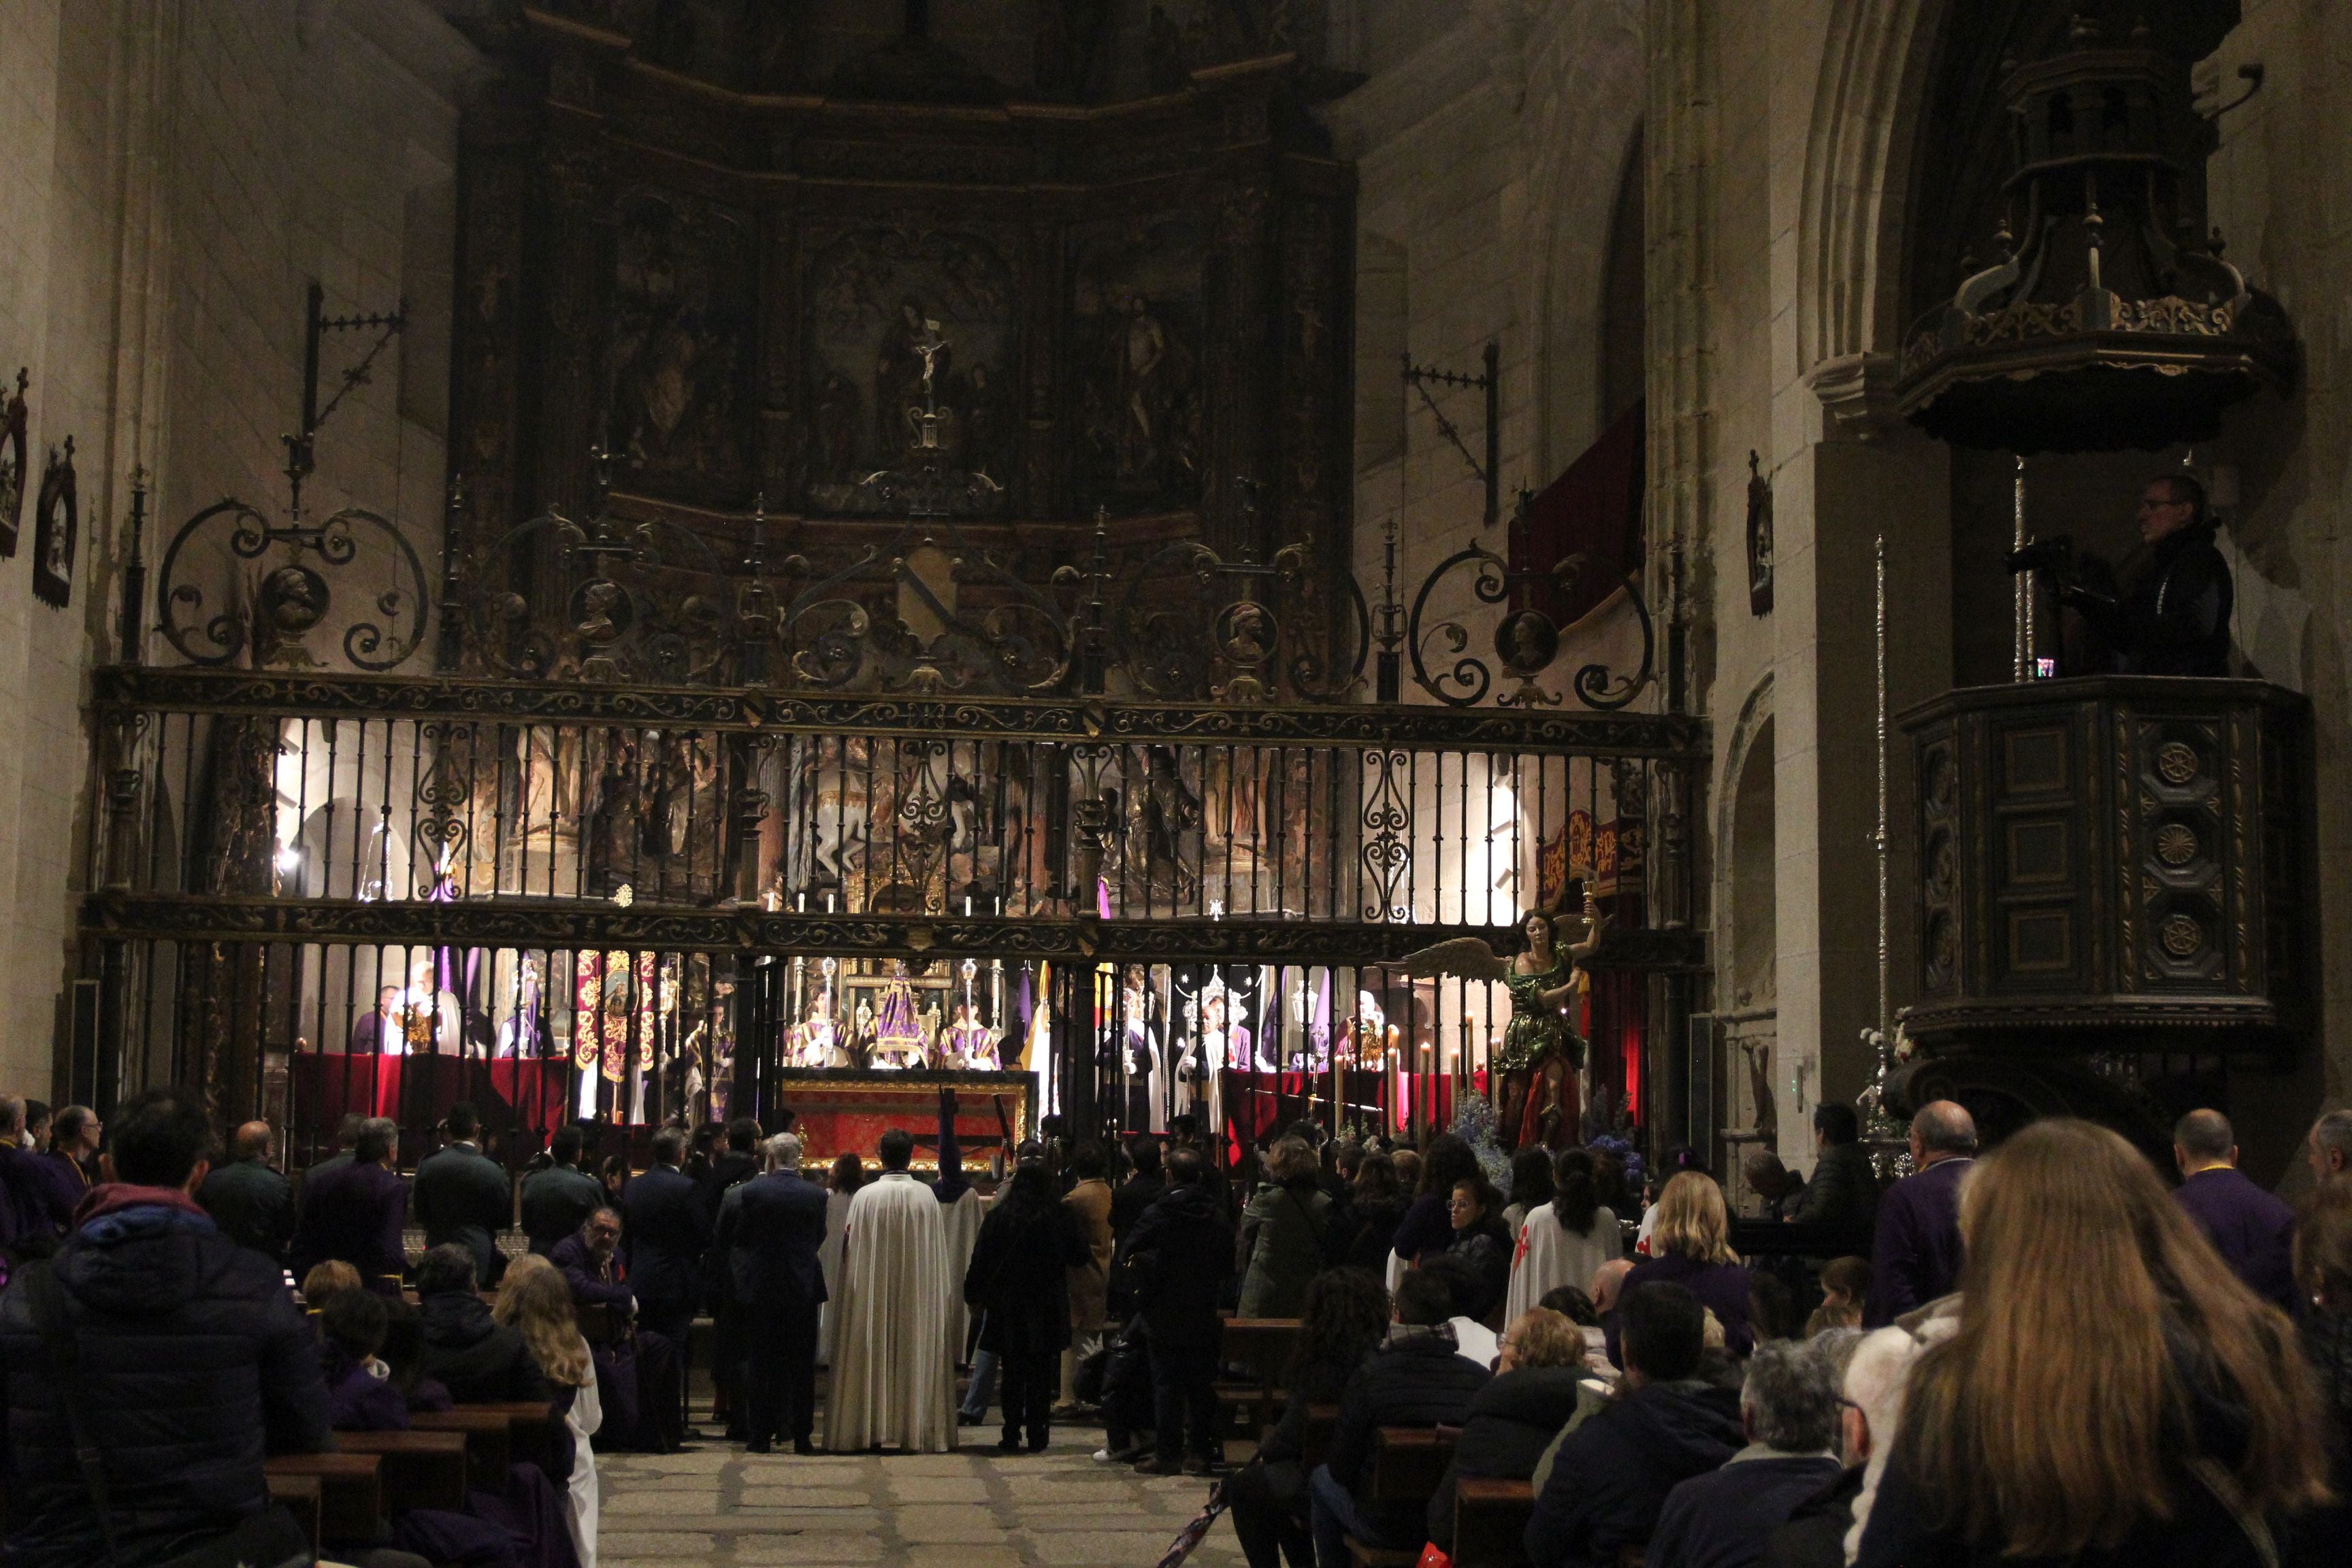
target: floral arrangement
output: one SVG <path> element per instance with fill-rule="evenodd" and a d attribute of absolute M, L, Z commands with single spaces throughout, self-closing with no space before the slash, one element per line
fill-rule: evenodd
<path fill-rule="evenodd" d="M 1499 1121 L 1491 1102 L 1486 1095 L 1474 1091 L 1462 1094 L 1456 1100 L 1456 1113 L 1451 1131 L 1470 1146 L 1489 1183 L 1507 1199 L 1510 1175 L 1509 1155 L 1502 1147 L 1498 1137 Z"/>

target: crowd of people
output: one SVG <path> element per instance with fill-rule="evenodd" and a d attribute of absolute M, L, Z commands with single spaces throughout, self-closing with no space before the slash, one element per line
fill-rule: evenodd
<path fill-rule="evenodd" d="M 1527 1482 L 1526 1557 L 1538 1568 L 1908 1568 L 2003 1563 L 2278 1564 L 2336 1560 L 2352 1525 L 2352 1115 L 2327 1114 L 2309 1132 L 2310 1192 L 2292 1207 L 2240 1173 L 2231 1123 L 2210 1109 L 2179 1119 L 2168 1174 L 2114 1131 L 2064 1118 L 2032 1123 L 1981 1156 L 1968 1111 L 1936 1101 L 1912 1119 L 1907 1174 L 1882 1184 L 1845 1107 L 1821 1109 L 1810 1176 L 1752 1159 L 1744 1173 L 1758 1210 L 1743 1257 L 1724 1186 L 1687 1152 L 1633 1181 L 1612 1148 L 1522 1151 L 1503 1172 L 1450 1133 L 1415 1149 L 1283 1129 L 1229 1168 L 1192 1125 L 1118 1144 L 1023 1143 L 986 1202 L 962 1167 L 951 1095 L 942 1094 L 935 1175 L 918 1174 L 909 1131 L 886 1133 L 876 1171 L 852 1154 L 805 1172 L 798 1136 L 737 1121 L 704 1140 L 660 1130 L 646 1168 L 614 1184 L 582 1169 L 583 1130 L 562 1128 L 518 1188 L 459 1105 L 439 1148 L 403 1177 L 395 1126 L 356 1118 L 296 1188 L 270 1165 L 268 1125 L 238 1127 L 217 1151 L 201 1103 L 162 1089 L 99 1118 L 0 1097 L 0 1200 L 13 1278 L 0 1308 L 12 1563 L 162 1562 L 208 1536 L 266 1552 L 273 1528 L 260 1462 L 457 1404 L 547 1400 L 563 1414 L 562 1452 L 448 1513 L 412 1509 L 342 1556 L 380 1564 L 458 1560 L 593 1568 L 599 1447 L 672 1448 L 690 1440 L 684 1374 L 691 1323 L 710 1312 L 714 1418 L 751 1452 L 942 1452 L 997 1408 L 1003 1454 L 1037 1453 L 1073 1413 L 1101 1420 L 1097 1463 L 1212 1477 L 1253 1568 L 1340 1568 L 1360 1551 L 1443 1558 L 1467 1479 Z M 1295 1322 L 1281 1413 L 1244 1464 L 1230 1465 L 1217 1396 L 1231 1319 Z M 1395 1496 L 1372 1484 L 1381 1431 L 1446 1427 L 1452 1458 L 1432 1496 Z"/>

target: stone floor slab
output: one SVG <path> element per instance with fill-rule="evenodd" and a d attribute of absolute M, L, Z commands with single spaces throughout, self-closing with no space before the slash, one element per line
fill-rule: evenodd
<path fill-rule="evenodd" d="M 979 1503 L 990 1500 L 989 1483 L 980 1476 L 930 1476 L 902 1474 L 887 1478 L 891 1500 L 900 1504 Z"/>
<path fill-rule="evenodd" d="M 898 1507 L 891 1512 L 899 1537 L 910 1542 L 965 1542 L 990 1543 L 1003 1542 L 1005 1527 L 999 1525 L 986 1509 L 970 1505 L 937 1505 L 915 1504 Z"/>
<path fill-rule="evenodd" d="M 808 1485 L 781 1487 L 751 1484 L 748 1477 L 738 1505 L 748 1508 L 834 1509 L 870 1507 L 876 1500 L 869 1489 Z"/>
<path fill-rule="evenodd" d="M 1038 1563 L 1062 1568 L 1112 1568 L 1116 1565 L 1152 1563 L 1165 1551 L 1172 1537 L 1172 1532 L 1099 1531 L 1041 1534 L 1031 1542 Z"/>
<path fill-rule="evenodd" d="M 762 1568 L 766 1565 L 860 1565 L 881 1563 L 887 1544 L 879 1535 L 863 1532 L 811 1532 L 794 1536 L 740 1539 L 733 1544 L 732 1562 L 749 1568 Z"/>

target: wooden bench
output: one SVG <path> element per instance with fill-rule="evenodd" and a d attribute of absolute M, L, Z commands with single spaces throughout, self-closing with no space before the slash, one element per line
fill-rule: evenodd
<path fill-rule="evenodd" d="M 269 1473 L 267 1477 L 268 1494 L 273 1502 L 286 1509 L 301 1528 L 312 1552 L 319 1552 L 322 1540 L 321 1531 L 323 1487 L 319 1476 Z"/>
<path fill-rule="evenodd" d="M 322 1542 L 371 1542 L 376 1537 L 383 1512 L 379 1457 L 354 1451 L 278 1456 L 268 1460 L 265 1468 L 273 1488 L 282 1479 L 314 1479 L 319 1488 L 318 1526 Z"/>
<path fill-rule="evenodd" d="M 415 1431 L 339 1432 L 336 1439 L 346 1453 L 376 1457 L 381 1461 L 380 1482 L 383 1512 L 389 1514 L 414 1508 L 461 1510 L 465 1508 L 468 1475 L 467 1437 L 462 1432 Z"/>
<path fill-rule="evenodd" d="M 1535 1499 L 1528 1480 L 1476 1477 L 1456 1477 L 1453 1560 L 1457 1568 L 1528 1568 L 1523 1540 Z"/>
<path fill-rule="evenodd" d="M 1297 1319 L 1230 1319 L 1223 1320 L 1219 1355 L 1220 1368 L 1232 1368 L 1236 1375 L 1221 1376 L 1216 1386 L 1223 1434 L 1255 1434 L 1280 1415 L 1282 1374 L 1296 1342 L 1298 1327 Z"/>
<path fill-rule="evenodd" d="M 462 1406 L 441 1412 L 417 1412 L 411 1415 L 410 1426 L 413 1431 L 455 1432 L 465 1437 L 470 1486 L 502 1495 L 507 1488 L 512 1445 L 511 1421 L 505 1413 Z"/>
<path fill-rule="evenodd" d="M 554 1481 L 554 1460 L 558 1447 L 557 1432 L 565 1419 L 551 1403 L 537 1401 L 465 1404 L 455 1407 L 458 1412 L 497 1414 L 508 1419 L 509 1464 L 534 1463 Z M 421 1425 L 415 1416 L 411 1425 Z"/>
<path fill-rule="evenodd" d="M 1366 1509 L 1383 1513 L 1409 1505 L 1423 1507 L 1438 1487 L 1452 1458 L 1454 1444 L 1434 1428 L 1383 1427 L 1376 1429 L 1368 1473 L 1358 1493 Z M 1350 1536 L 1345 1540 L 1352 1562 L 1360 1568 L 1411 1568 L 1420 1555 L 1420 1542 L 1406 1550 L 1370 1546 Z"/>
<path fill-rule="evenodd" d="M 1306 1429 L 1302 1436 L 1300 1462 L 1302 1468 L 1309 1473 L 1327 1459 L 1340 1412 L 1339 1404 L 1314 1403 L 1308 1405 Z"/>

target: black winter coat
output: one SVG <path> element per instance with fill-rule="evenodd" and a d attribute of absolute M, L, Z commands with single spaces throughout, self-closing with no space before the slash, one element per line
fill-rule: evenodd
<path fill-rule="evenodd" d="M 1334 1481 L 1355 1492 L 1368 1474 L 1375 1431 L 1381 1426 L 1425 1427 L 1463 1423 L 1476 1394 L 1492 1380 L 1488 1371 L 1458 1353 L 1450 1331 L 1386 1342 L 1374 1351 L 1349 1381 L 1326 1462 Z M 1367 1519 L 1385 1538 L 1417 1542 L 1424 1536 L 1423 1502 L 1412 1501 Z"/>
<path fill-rule="evenodd" d="M 1648 1384 L 1615 1400 L 1563 1440 L 1523 1537 L 1528 1559 L 1543 1568 L 1614 1568 L 1623 1548 L 1644 1546 L 1654 1532 L 1666 1495 L 1679 1481 L 1719 1468 L 1746 1443 L 1738 1392 L 1695 1382 Z"/>
<path fill-rule="evenodd" d="M 1867 1256 L 1874 1226 L 1880 1188 L 1867 1152 L 1859 1143 L 1828 1146 L 1820 1156 L 1790 1216 L 1796 1223 L 1823 1226 L 1836 1231 L 1854 1251 Z"/>
<path fill-rule="evenodd" d="M 63 1242 L 54 1267 L 78 1338 L 85 1429 L 103 1457 L 121 1568 L 142 1568 L 223 1532 L 267 1504 L 266 1455 L 325 1450 L 331 1442 L 314 1333 L 285 1289 L 278 1265 L 236 1244 L 206 1217 L 155 1204 L 99 1214 Z M 0 1297 L 0 1382 L 8 1412 L 1 1459 L 8 1483 L 10 1568 L 82 1568 L 106 1561 L 94 1511 L 77 1462 L 58 1380 L 20 1287 Z"/>
<path fill-rule="evenodd" d="M 1456 1479 L 1463 1476 L 1524 1479 L 1531 1477 L 1543 1452 L 1573 1415 L 1577 1405 L 1579 1370 L 1566 1367 L 1529 1367 L 1497 1374 L 1473 1397 L 1451 1463 L 1425 1511 L 1429 1540 L 1450 1553 Z"/>
<path fill-rule="evenodd" d="M 553 1392 L 517 1329 L 497 1323 L 489 1307 L 472 1292 L 448 1291 L 423 1298 L 418 1306 L 424 1343 L 418 1360 L 419 1374 L 443 1383 L 456 1404 L 548 1400 Z"/>
<path fill-rule="evenodd" d="M 992 1208 L 980 1228 L 961 1289 L 966 1304 L 986 1313 L 979 1346 L 998 1353 L 1034 1356 L 1057 1353 L 1073 1342 L 1066 1269 L 1086 1266 L 1093 1257 L 1076 1214 L 1063 1203 L 1013 1198 Z"/>
<path fill-rule="evenodd" d="M 1351 1238 L 1346 1255 L 1346 1264 L 1370 1272 L 1377 1279 L 1384 1279 L 1388 1256 L 1392 1249 L 1396 1233 L 1410 1205 L 1404 1199 L 1399 1198 L 1350 1205 Z"/>
<path fill-rule="evenodd" d="M 241 1246 L 256 1250 L 282 1264 L 296 1224 L 292 1188 L 285 1177 L 258 1158 L 236 1161 L 214 1167 L 198 1192 L 198 1201 L 226 1234 Z"/>
<path fill-rule="evenodd" d="M 1139 1308 L 1155 1345 L 1171 1350 L 1214 1351 L 1223 1334 L 1217 1310 L 1233 1265 L 1234 1232 L 1221 1200 L 1203 1182 L 1171 1187 L 1146 1210 L 1128 1238 L 1124 1251 Z"/>
<path fill-rule="evenodd" d="M 1845 1568 L 1844 1538 L 1853 1524 L 1853 1509 L 1864 1479 L 1865 1467 L 1857 1463 L 1801 1503 L 1768 1536 L 1763 1562 L 1769 1568 Z"/>

